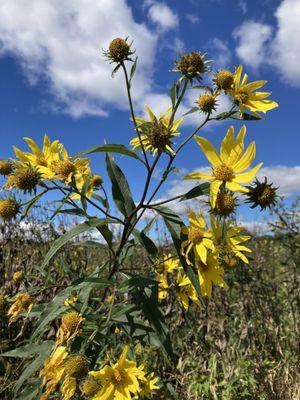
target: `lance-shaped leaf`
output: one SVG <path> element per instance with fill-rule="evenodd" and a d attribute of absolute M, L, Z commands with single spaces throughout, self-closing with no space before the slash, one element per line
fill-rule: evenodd
<path fill-rule="evenodd" d="M 43 275 L 45 275 L 45 268 L 51 259 L 57 252 L 64 245 L 73 238 L 87 231 L 99 226 L 104 225 L 111 221 L 107 218 L 101 219 L 96 218 L 92 218 L 87 221 L 76 226 L 68 231 L 67 233 L 63 235 L 54 242 L 46 255 L 40 268 Z"/>
<path fill-rule="evenodd" d="M 75 158 L 81 157 L 89 154 L 102 152 L 107 153 L 114 153 L 126 155 L 130 157 L 138 160 L 144 163 L 139 157 L 136 153 L 129 149 L 125 146 L 121 144 L 103 144 L 105 145 L 95 146 L 90 148 L 82 152 L 76 154 L 74 157 Z"/>
<path fill-rule="evenodd" d="M 198 197 L 205 195 L 208 195 L 210 192 L 210 184 L 207 182 L 206 182 L 196 186 L 183 195 L 182 196 L 180 200 L 181 201 L 182 201 Z"/>
<path fill-rule="evenodd" d="M 133 201 L 129 185 L 124 174 L 120 168 L 115 162 L 111 156 L 107 152 L 106 157 L 106 162 L 107 172 L 112 184 L 112 194 L 115 202 L 120 212 L 127 218 L 128 218 L 135 209 L 135 205 Z M 136 214 L 133 218 L 133 221 L 136 220 Z"/>

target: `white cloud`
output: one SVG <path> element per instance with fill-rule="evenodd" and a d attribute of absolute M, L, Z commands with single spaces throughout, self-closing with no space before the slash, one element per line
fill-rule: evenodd
<path fill-rule="evenodd" d="M 265 175 L 268 179 L 268 181 L 273 182 L 275 186 L 279 186 L 278 193 L 284 196 L 296 195 L 300 195 L 300 166 L 289 166 L 275 165 L 277 166 L 263 167 L 259 173 L 259 177 L 263 178 Z"/>
<path fill-rule="evenodd" d="M 196 23 L 200 22 L 200 17 L 195 14 L 187 14 L 186 17 L 187 20 L 193 24 L 198 24 Z"/>
<path fill-rule="evenodd" d="M 270 39 L 272 31 L 271 27 L 267 25 L 258 22 L 252 21 L 246 21 L 239 27 L 234 31 L 233 35 L 235 39 L 239 41 L 239 44 L 236 49 L 236 53 L 241 60 L 249 65 L 254 68 L 257 68 L 261 63 L 265 61 L 266 46 L 266 42 Z"/>
<path fill-rule="evenodd" d="M 238 45 L 236 49 L 237 54 L 243 62 L 254 68 L 264 65 L 268 65 L 276 69 L 279 73 L 284 81 L 293 86 L 300 86 L 300 39 L 300 26 L 299 22 L 300 18 L 300 0 L 283 0 L 275 12 L 275 16 L 277 19 L 277 26 L 275 30 L 269 25 L 254 21 L 246 21 L 234 31 L 234 36 L 238 41 Z"/>
<path fill-rule="evenodd" d="M 238 5 L 241 11 L 244 15 L 246 14 L 248 9 L 247 4 L 245 0 L 239 0 L 238 3 Z"/>
<path fill-rule="evenodd" d="M 152 68 L 160 32 L 151 32 L 145 24 L 135 22 L 131 9 L 124 0 L 72 0 L 20 0 L 16 1 L 2 0 L 0 4 L 0 56 L 10 54 L 18 59 L 30 83 L 37 84 L 42 80 L 48 82 L 49 91 L 53 94 L 55 101 L 54 108 L 64 111 L 76 117 L 87 114 L 105 116 L 109 107 L 113 105 L 121 109 L 127 108 L 126 96 L 121 74 L 117 74 L 114 79 L 109 78 L 113 67 L 102 57 L 102 50 L 108 47 L 110 41 L 116 37 L 129 37 L 134 40 L 134 46 L 139 56 L 139 65 L 133 85 L 136 102 L 140 103 L 145 95 L 149 95 L 152 91 Z"/>
<path fill-rule="evenodd" d="M 159 26 L 159 28 L 163 30 L 164 31 L 170 30 L 176 28 L 179 24 L 179 19 L 177 14 L 169 7 L 166 4 L 154 1 L 148 1 L 149 6 L 148 15 L 151 21 Z"/>
<path fill-rule="evenodd" d="M 212 54 L 208 56 L 214 60 L 214 65 L 218 68 L 228 68 L 231 61 L 231 52 L 227 43 L 218 38 L 213 38 L 208 41 L 207 45 L 208 51 L 209 49 Z"/>
<path fill-rule="evenodd" d="M 284 80 L 293 85 L 300 86 L 300 39 L 300 0 L 284 0 L 278 8 L 275 15 L 276 15 L 278 23 L 278 28 L 271 50 L 273 55 L 272 59 L 272 63 L 274 62 L 281 74 Z"/>

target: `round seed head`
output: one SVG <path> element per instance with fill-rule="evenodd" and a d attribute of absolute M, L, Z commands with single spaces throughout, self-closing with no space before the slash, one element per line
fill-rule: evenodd
<path fill-rule="evenodd" d="M 221 216 L 225 217 L 229 215 L 234 212 L 236 205 L 236 200 L 231 194 L 219 193 L 218 193 L 214 210 L 219 216 Z"/>
<path fill-rule="evenodd" d="M 5 160 L 0 160 L 0 175 L 6 176 L 13 172 L 13 167 L 12 165 L 9 161 Z"/>
<path fill-rule="evenodd" d="M 82 320 L 81 315 L 77 312 L 74 310 L 67 313 L 62 316 L 62 324 L 68 331 L 71 335 L 75 333 Z"/>
<path fill-rule="evenodd" d="M 257 178 L 253 185 L 248 187 L 249 191 L 247 194 L 248 198 L 248 202 L 252 204 L 251 208 L 258 206 L 260 206 L 261 210 L 265 209 L 272 206 L 276 204 L 277 192 L 277 188 L 274 187 L 272 183 L 268 185 L 267 178 L 265 178 L 264 182 L 260 182 Z"/>
<path fill-rule="evenodd" d="M 197 76 L 202 73 L 206 72 L 205 65 L 205 63 L 201 54 L 196 52 L 190 52 L 192 53 L 182 55 L 179 61 L 175 62 L 177 69 L 181 74 L 187 78 L 193 78 Z"/>
<path fill-rule="evenodd" d="M 210 93 L 205 93 L 199 96 L 198 102 L 199 108 L 205 113 L 211 113 L 214 109 L 215 111 L 216 101 L 216 97 Z"/>
<path fill-rule="evenodd" d="M 82 355 L 73 355 L 69 357 L 68 357 L 65 363 L 65 371 L 68 376 L 73 377 L 78 379 L 82 379 L 83 377 L 87 375 L 88 371 L 89 363 L 86 357 Z"/>
<path fill-rule="evenodd" d="M 164 125 L 162 121 L 154 121 L 151 125 L 150 131 L 149 131 L 148 135 L 149 141 L 153 147 L 161 151 L 165 150 L 167 144 L 168 145 L 170 141 L 171 132 L 169 128 Z"/>
<path fill-rule="evenodd" d="M 115 38 L 117 39 L 112 40 L 109 46 L 109 48 L 108 55 L 111 60 L 117 63 L 119 63 L 127 59 L 130 54 L 130 45 L 124 39 L 120 38 Z"/>
<path fill-rule="evenodd" d="M 24 278 L 24 274 L 23 271 L 17 271 L 15 272 L 14 272 L 13 276 L 13 280 L 18 283 L 22 282 Z"/>
<path fill-rule="evenodd" d="M 17 171 L 15 174 L 11 175 L 11 179 L 10 184 L 11 184 L 21 190 L 25 191 L 32 191 L 36 186 L 39 182 L 40 178 L 40 175 L 37 170 L 30 167 L 24 167 Z"/>
<path fill-rule="evenodd" d="M 0 202 L 0 217 L 5 220 L 9 220 L 13 218 L 17 215 L 18 212 L 20 207 L 16 200 L 12 198 L 8 198 L 4 199 L 1 199 Z"/>
<path fill-rule="evenodd" d="M 226 70 L 221 70 L 216 73 L 214 81 L 219 89 L 222 89 L 226 91 L 230 89 L 232 85 L 234 80 L 234 76 L 233 75 L 230 71 Z"/>
<path fill-rule="evenodd" d="M 94 396 L 101 388 L 101 387 L 97 380 L 91 377 L 84 379 L 81 389 L 82 391 L 86 396 Z"/>

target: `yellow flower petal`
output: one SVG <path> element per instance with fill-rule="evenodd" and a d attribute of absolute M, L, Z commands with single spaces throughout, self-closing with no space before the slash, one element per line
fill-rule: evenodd
<path fill-rule="evenodd" d="M 201 148 L 209 162 L 214 166 L 218 166 L 218 165 L 222 164 L 222 162 L 215 148 L 207 139 L 196 136 L 195 139 Z"/>
<path fill-rule="evenodd" d="M 233 182 L 242 183 L 247 183 L 253 181 L 257 174 L 260 168 L 262 167 L 263 163 L 259 163 L 258 165 L 247 172 L 241 174 L 237 174 L 235 178 L 234 177 Z"/>

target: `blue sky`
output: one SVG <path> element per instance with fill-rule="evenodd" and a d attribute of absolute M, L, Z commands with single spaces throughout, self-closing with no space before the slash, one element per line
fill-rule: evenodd
<path fill-rule="evenodd" d="M 133 134 L 121 74 L 112 80 L 110 76 L 111 66 L 102 58 L 101 49 L 106 48 L 111 39 L 118 36 L 129 36 L 134 42 L 139 58 L 138 71 L 134 85 L 135 106 L 138 113 L 142 113 L 145 102 L 158 111 L 168 106 L 167 93 L 176 75 L 168 71 L 180 53 L 196 50 L 209 52 L 209 57 L 216 60 L 215 69 L 223 67 L 229 68 L 242 63 L 251 80 L 265 79 L 269 81 L 267 89 L 272 91 L 272 99 L 278 101 L 280 107 L 268 113 L 265 121 L 248 123 L 247 141 L 255 140 L 257 144 L 257 161 L 264 161 L 264 173 L 281 186 L 282 192 L 291 198 L 299 193 L 300 177 L 298 118 L 300 110 L 300 45 L 296 38 L 300 36 L 300 0 L 235 1 L 231 0 L 142 1 L 132 0 L 67 1 L 33 0 L 29 3 L 2 0 L 0 6 L 0 135 L 1 139 L 0 158 L 12 156 L 11 145 L 23 147 L 22 136 L 29 136 L 41 143 L 44 133 L 48 133 L 52 139 L 57 138 L 63 142 L 71 154 L 91 146 L 106 142 L 127 144 Z M 189 171 L 208 165 L 197 147 L 193 142 L 178 158 L 176 166 Z M 131 160 L 119 157 L 118 161 L 128 176 L 135 199 L 139 194 L 143 174 Z M 204 130 L 203 134 L 218 145 L 230 123 L 224 122 Z M 169 193 L 180 193 L 185 187 L 175 175 L 159 196 L 164 197 Z M 105 175 L 104 160 L 102 155 L 94 157 L 92 164 L 95 171 Z M 194 117 L 183 127 L 182 135 L 187 135 L 197 122 Z M 197 99 L 197 91 L 188 95 L 191 102 Z M 225 101 L 219 106 L 227 108 Z M 247 212 L 246 219 L 252 218 Z"/>

